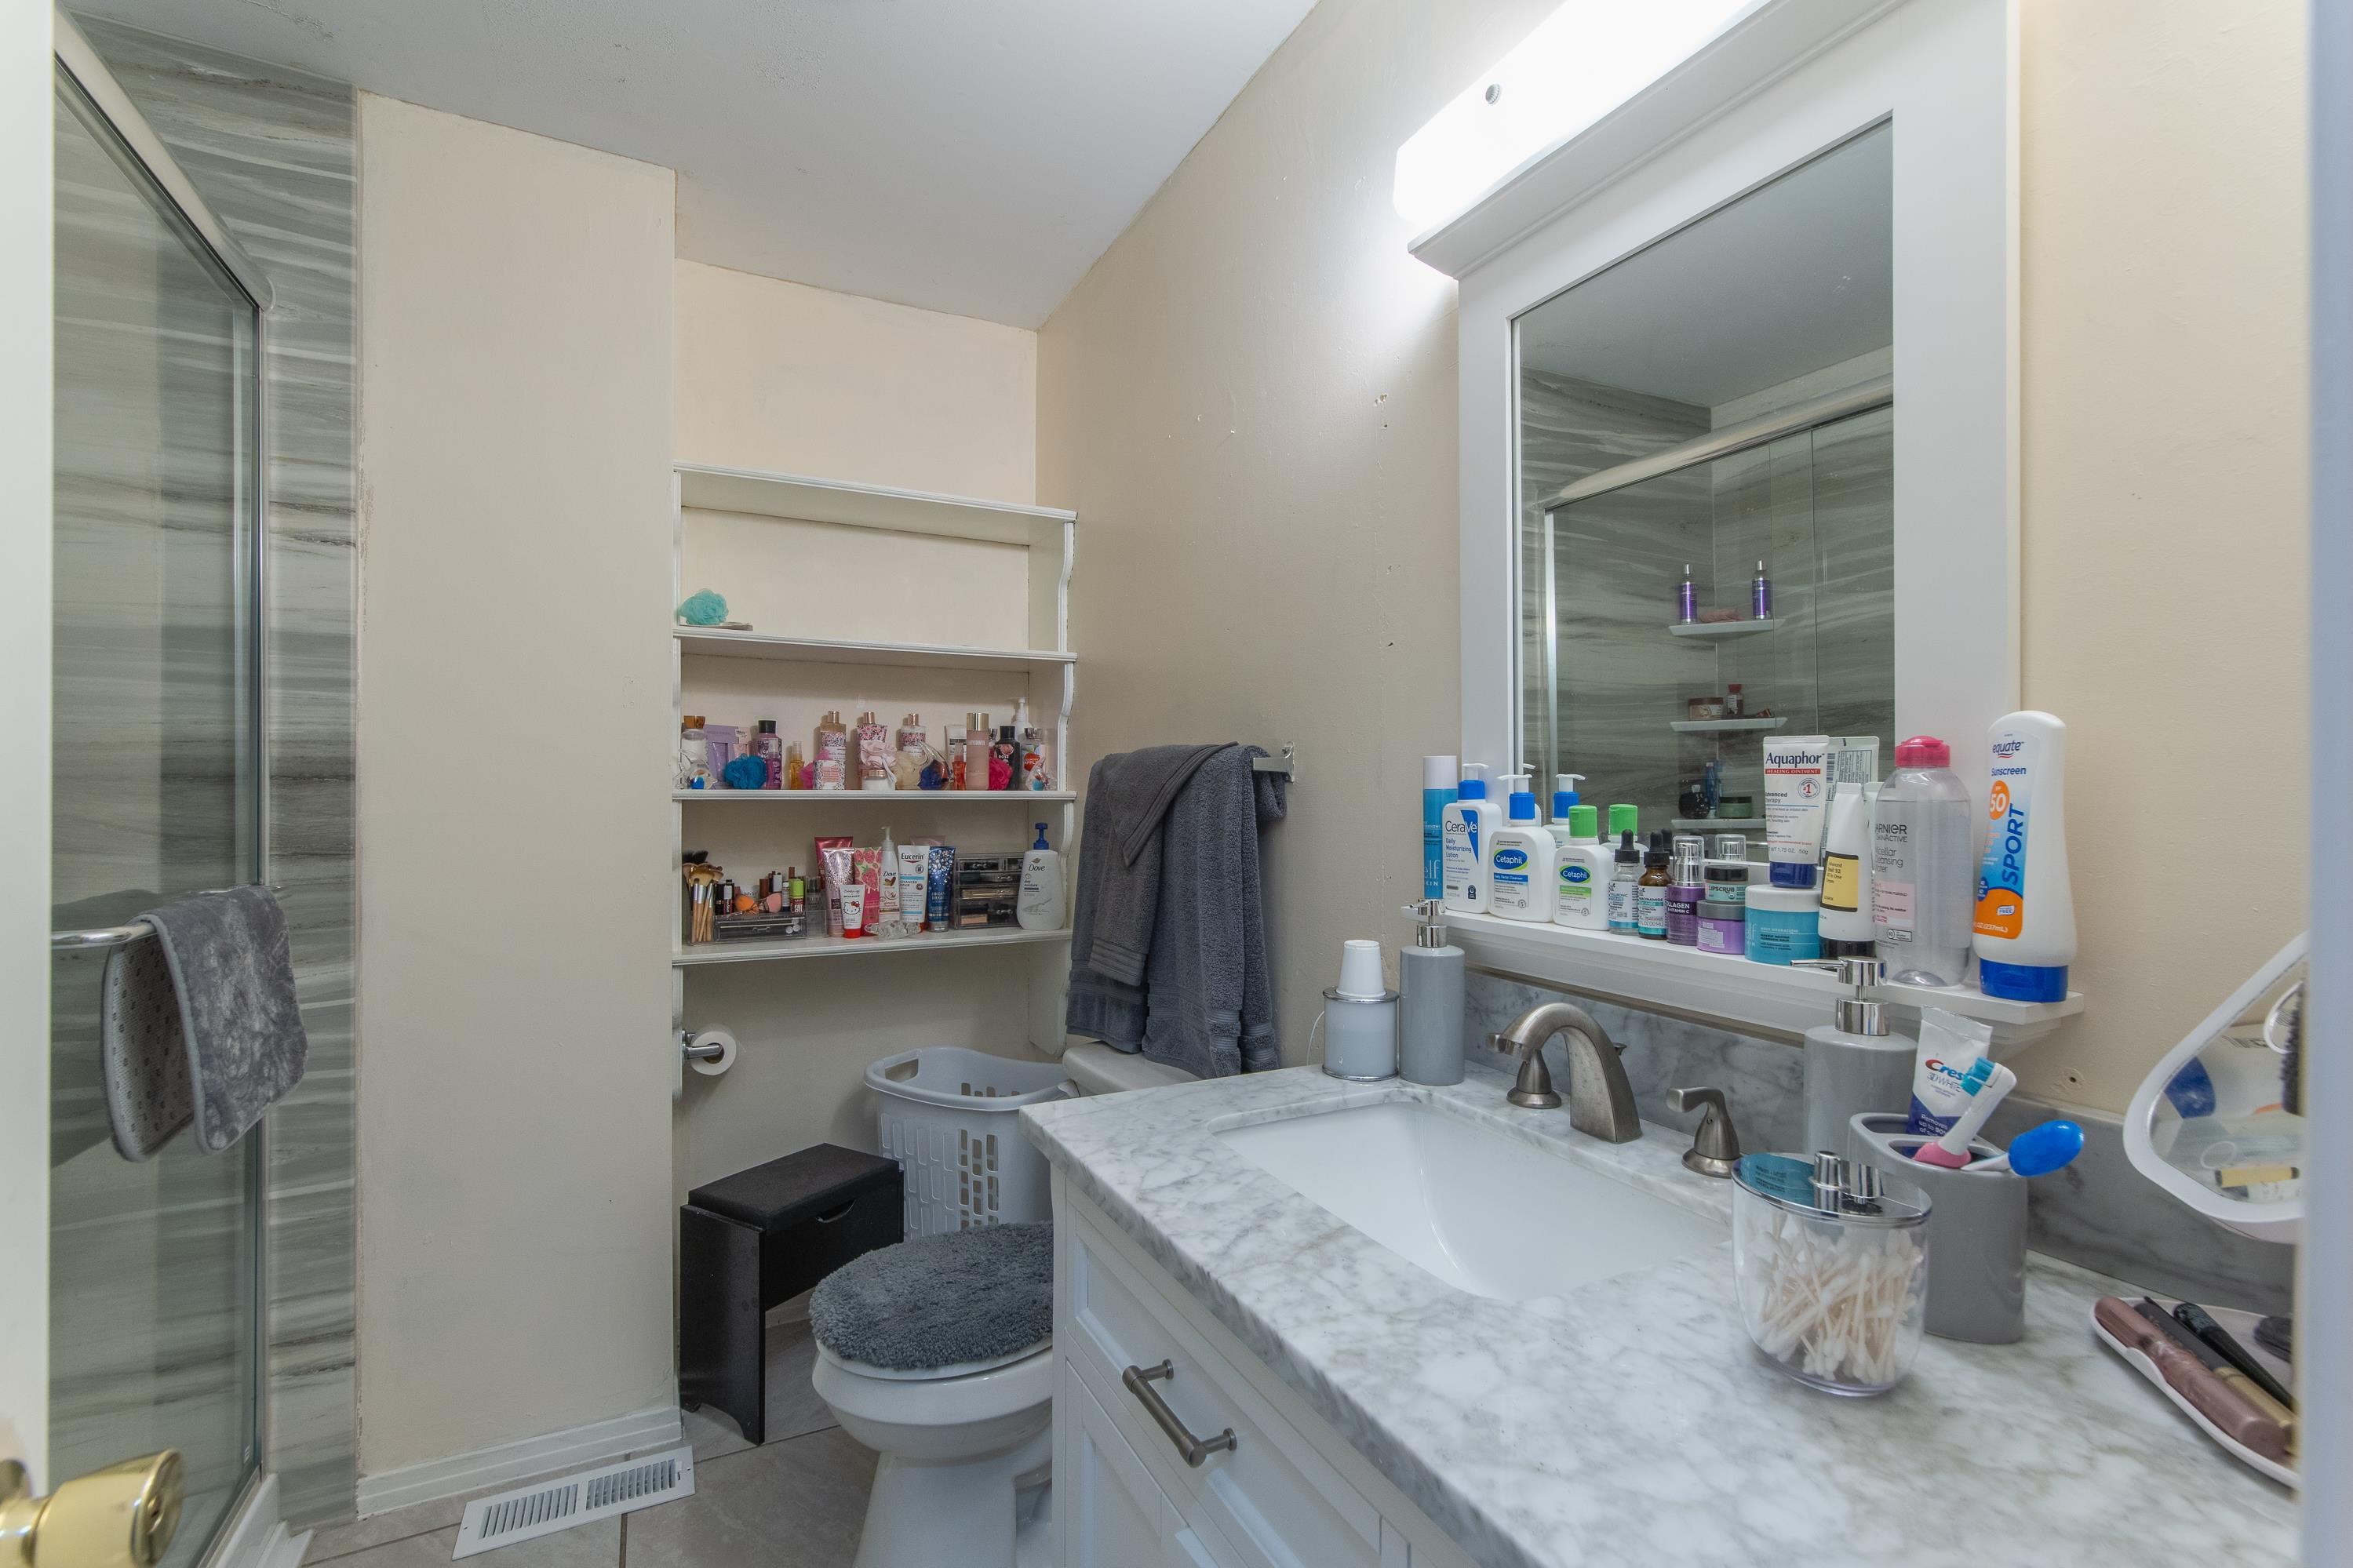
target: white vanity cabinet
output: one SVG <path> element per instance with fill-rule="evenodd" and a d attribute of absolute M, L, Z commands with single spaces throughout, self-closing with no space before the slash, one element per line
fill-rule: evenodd
<path fill-rule="evenodd" d="M 1169 1276 L 1056 1172 L 1056 1348 L 1060 1365 L 1055 1415 L 1056 1513 L 1062 1568 L 1165 1563 L 1188 1568 L 1447 1568 L 1471 1561 Z M 1160 1398 L 1186 1434 L 1206 1442 L 1230 1429 L 1236 1443 L 1188 1465 L 1177 1436 L 1164 1429 L 1146 1404 L 1147 1392 Z M 1128 1369 L 1152 1370 L 1166 1363 L 1170 1373 L 1134 1390 L 1123 1378 Z"/>

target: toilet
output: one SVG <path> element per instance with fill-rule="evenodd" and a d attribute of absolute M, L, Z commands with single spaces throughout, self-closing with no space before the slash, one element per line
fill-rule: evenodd
<path fill-rule="evenodd" d="M 866 1255 L 828 1277 L 811 1298 L 811 1323 L 818 1347 L 812 1384 L 850 1436 L 881 1455 L 854 1568 L 1014 1568 L 1018 1495 L 1048 1477 L 1054 1384 L 1050 1225 L 1008 1225 L 921 1237 Z M 1192 1081 L 1192 1074 L 1093 1042 L 1072 1045 L 1060 1062 L 1080 1094 L 1088 1096 Z"/>

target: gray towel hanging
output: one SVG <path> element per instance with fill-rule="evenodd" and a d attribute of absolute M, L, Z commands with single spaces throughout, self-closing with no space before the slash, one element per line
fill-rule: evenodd
<path fill-rule="evenodd" d="M 155 934 L 110 949 L 105 971 L 100 1043 L 111 1127 L 118 1152 L 132 1162 L 150 1158 L 191 1122 L 199 1147 L 209 1153 L 227 1149 L 302 1079 L 307 1054 L 282 910 L 267 888 L 248 887 L 199 894 L 148 910 L 140 917 Z"/>

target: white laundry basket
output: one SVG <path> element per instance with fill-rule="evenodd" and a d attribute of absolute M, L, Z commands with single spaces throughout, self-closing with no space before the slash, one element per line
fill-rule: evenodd
<path fill-rule="evenodd" d="M 883 1058 L 868 1068 L 865 1079 L 878 1095 L 881 1152 L 901 1163 L 903 1173 L 905 1237 L 1051 1217 L 1046 1158 L 1020 1132 L 1018 1113 L 1022 1106 L 1050 1101 L 1075 1092 L 1059 1065 L 1012 1060 L 962 1047 L 927 1047 Z"/>

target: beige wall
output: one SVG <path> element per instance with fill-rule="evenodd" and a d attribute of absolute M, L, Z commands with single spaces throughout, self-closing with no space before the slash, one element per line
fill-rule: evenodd
<path fill-rule="evenodd" d="M 1102 752 L 1192 735 L 1302 743 L 1293 817 L 1271 834 L 1271 900 L 1287 1059 L 1305 1060 L 1306 1033 L 1345 936 L 1400 937 L 1397 907 L 1419 889 L 1419 755 L 1456 748 L 1455 378 L 1452 285 L 1410 260 L 1388 196 L 1394 151 L 1445 99 L 1551 11 L 1551 0 L 1328 0 L 1303 23 L 1039 332 L 1040 499 L 1082 513 L 1072 640 L 1084 656 L 1076 776 Z M 2301 7 L 2288 0 L 2029 0 L 2025 60 L 2025 695 L 2074 726 L 2071 799 L 2089 1016 L 2016 1063 L 2031 1090 L 2098 1107 L 2121 1108 L 2147 1065 L 2301 924 L 2303 477 Z M 2242 889 L 2215 893 L 2204 870 L 2243 854 Z M 2218 910 L 2232 927 L 2196 931 L 2188 905 Z"/>
<path fill-rule="evenodd" d="M 2062 1037 L 2015 1062 L 2029 1090 L 2120 1110 L 2152 1062 L 2306 923 L 2307 815 L 2305 5 L 2285 0 L 2027 0 L 2023 55 L 2023 677 L 2026 701 L 2065 716 L 2071 726 L 2070 835 L 2083 952 L 2074 979 L 2091 1005 Z"/>
<path fill-rule="evenodd" d="M 361 1457 L 364 1475 L 664 1405 L 672 1390 L 667 951 L 672 893 L 665 797 L 670 735 L 667 621 L 673 179 L 670 171 L 362 93 L 360 106 L 362 619 L 359 739 L 359 1104 Z"/>
<path fill-rule="evenodd" d="M 679 459 L 1023 503 L 1036 499 L 1036 334 L 1025 329 L 946 315 L 683 260 L 676 262 L 675 451 Z"/>

